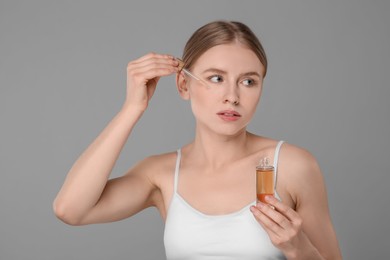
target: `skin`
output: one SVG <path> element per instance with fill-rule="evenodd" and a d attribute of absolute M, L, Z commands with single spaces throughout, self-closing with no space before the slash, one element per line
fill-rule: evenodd
<path fill-rule="evenodd" d="M 236 41 L 235 43 L 216 46 L 206 51 L 194 64 L 191 72 L 204 80 L 208 86 L 179 72 L 177 61 L 171 56 L 151 53 L 129 63 L 127 67 L 127 93 L 123 107 L 91 145 L 85 150 L 71 168 L 62 187 L 53 204 L 55 215 L 69 225 L 82 225 L 117 221 L 131 216 L 148 207 L 156 207 L 165 221 L 166 216 L 173 193 L 173 183 L 176 152 L 152 156 L 140 161 L 119 178 L 109 179 L 110 174 L 120 153 L 134 126 L 147 108 L 155 90 L 160 77 L 176 73 L 177 89 L 182 98 L 190 101 L 196 122 L 196 131 L 194 140 L 182 148 L 182 155 L 178 193 L 197 210 L 210 215 L 228 214 L 239 210 L 255 200 L 256 194 L 253 170 L 261 157 L 267 155 L 272 160 L 277 141 L 249 133 L 246 128 L 254 114 L 261 96 L 264 68 L 254 53 Z M 315 159 L 308 151 L 290 144 L 283 144 L 279 158 L 277 191 L 281 198 L 281 202 L 271 197 L 267 204 L 261 204 L 251 207 L 251 211 L 258 222 L 267 232 L 273 244 L 277 247 L 290 259 L 342 259 L 329 213 L 326 190 L 321 172 Z M 224 121 L 216 113 L 226 109 L 238 111 L 242 117 L 235 121 Z"/>

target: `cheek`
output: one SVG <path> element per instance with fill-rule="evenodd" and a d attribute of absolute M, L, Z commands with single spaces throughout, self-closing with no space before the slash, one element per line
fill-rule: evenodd
<path fill-rule="evenodd" d="M 192 94 L 190 98 L 192 110 L 193 110 L 195 114 L 196 111 L 200 111 L 206 106 L 204 106 L 206 103 L 204 97 L 198 94 Z"/>
<path fill-rule="evenodd" d="M 211 110 L 213 106 L 216 102 L 217 97 L 211 93 L 210 94 L 210 90 L 206 89 L 202 86 L 197 86 L 196 84 L 190 91 L 190 97 L 191 107 L 193 112 L 195 116 L 202 114 L 211 112 Z"/>
<path fill-rule="evenodd" d="M 240 99 L 241 104 L 246 115 L 248 120 L 250 121 L 256 112 L 258 104 L 260 99 L 260 95 L 257 93 L 246 93 L 246 94 L 241 96 Z"/>
<path fill-rule="evenodd" d="M 204 104 L 211 102 L 212 97 L 212 93 L 209 92 L 211 91 L 202 85 L 194 84 L 190 86 L 189 91 L 190 98 L 192 103 L 201 105 Z"/>
<path fill-rule="evenodd" d="M 260 99 L 260 95 L 261 95 L 260 91 L 247 91 L 249 92 L 242 93 L 240 97 L 240 101 L 245 104 L 249 107 L 256 107 Z"/>

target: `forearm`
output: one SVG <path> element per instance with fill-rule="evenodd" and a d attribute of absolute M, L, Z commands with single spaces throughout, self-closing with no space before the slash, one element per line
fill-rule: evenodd
<path fill-rule="evenodd" d="M 80 156 L 71 168 L 59 193 L 54 202 L 54 211 L 58 217 L 67 222 L 77 223 L 98 201 L 103 191 L 112 170 L 134 126 L 142 114 L 142 112 L 124 106 L 99 135 Z"/>
<path fill-rule="evenodd" d="M 285 253 L 288 260 L 293 260 L 297 259 L 302 260 L 315 260 L 336 259 L 340 259 L 342 258 L 329 257 L 322 255 L 319 251 L 313 244 L 304 232 L 302 232 L 299 239 L 299 243 L 295 245 L 297 246 L 291 250 L 290 251 Z"/>
<path fill-rule="evenodd" d="M 328 254 L 326 254 L 320 253 L 318 249 L 316 248 L 311 244 L 306 246 L 306 247 L 296 251 L 295 253 L 286 255 L 287 259 L 292 260 L 298 259 L 301 260 L 325 260 L 329 259 L 334 260 L 341 260 L 342 258 L 341 254 L 338 252 L 328 252 Z"/>
<path fill-rule="evenodd" d="M 287 259 L 292 260 L 297 260 L 295 259 L 304 260 L 325 260 L 325 258 L 321 255 L 317 249 L 312 246 L 308 247 L 301 250 L 297 250 L 296 252 L 286 255 Z"/>

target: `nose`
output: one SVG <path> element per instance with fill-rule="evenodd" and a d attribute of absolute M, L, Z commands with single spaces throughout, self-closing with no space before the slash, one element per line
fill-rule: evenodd
<path fill-rule="evenodd" d="M 240 100 L 239 99 L 238 86 L 237 88 L 236 84 L 227 84 L 229 85 L 225 87 L 225 91 L 223 99 L 223 103 L 230 103 L 235 106 L 239 104 Z"/>

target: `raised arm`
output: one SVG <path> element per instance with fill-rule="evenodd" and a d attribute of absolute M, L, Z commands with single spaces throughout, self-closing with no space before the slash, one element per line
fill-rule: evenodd
<path fill-rule="evenodd" d="M 151 204 L 151 200 L 155 187 L 150 181 L 147 174 L 146 164 L 142 163 L 131 169 L 122 177 L 110 180 L 109 177 L 122 149 L 126 142 L 133 128 L 146 109 L 158 83 L 159 78 L 177 72 L 178 62 L 171 56 L 151 53 L 127 64 L 127 94 L 123 107 L 99 135 L 80 156 L 71 168 L 60 191 L 54 201 L 53 206 L 56 216 L 66 223 L 73 225 L 80 225 L 92 223 L 115 221 L 134 214 Z"/>

